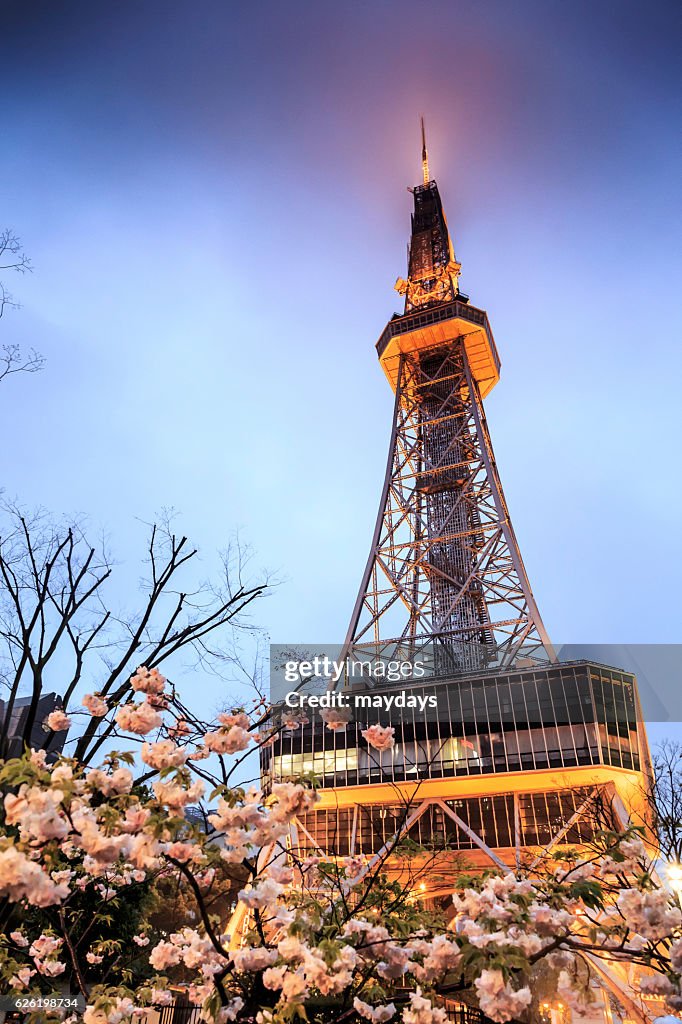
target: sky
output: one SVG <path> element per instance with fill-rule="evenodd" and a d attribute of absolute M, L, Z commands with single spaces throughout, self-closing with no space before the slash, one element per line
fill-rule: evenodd
<path fill-rule="evenodd" d="M 129 582 L 135 580 L 147 522 L 162 508 L 175 507 L 179 525 L 201 548 L 206 573 L 236 530 L 280 582 L 255 615 L 275 643 L 339 642 L 345 632 L 371 539 L 389 439 L 392 399 L 373 346 L 400 301 L 391 286 L 405 270 L 411 186 L 420 180 L 419 114 L 426 116 L 432 175 L 438 180 L 467 294 L 489 314 L 502 362 L 502 381 L 486 401 L 492 438 L 514 525 L 545 625 L 556 643 L 653 644 L 680 642 L 680 306 L 680 53 L 682 14 L 678 4 L 534 1 L 315 3 L 125 0 L 109 3 L 3 0 L 0 70 L 3 103 L 0 223 L 18 231 L 35 266 L 33 274 L 7 282 L 23 306 L 0 321 L 0 343 L 36 347 L 47 359 L 42 373 L 14 378 L 0 389 L 1 477 L 6 493 L 32 505 L 88 516 L 94 530 L 105 529 Z"/>

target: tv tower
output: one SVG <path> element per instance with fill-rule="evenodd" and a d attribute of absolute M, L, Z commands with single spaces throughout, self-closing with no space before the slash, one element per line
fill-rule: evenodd
<path fill-rule="evenodd" d="M 440 672 L 512 665 L 520 656 L 551 661 L 554 656 L 532 592 L 509 515 L 488 430 L 483 402 L 500 378 L 500 362 L 486 312 L 472 305 L 459 288 L 460 263 L 456 261 L 437 184 L 430 176 L 424 126 L 422 118 L 422 183 L 414 188 L 407 279 L 397 279 L 396 290 L 405 297 L 404 313 L 391 318 L 376 345 L 380 363 L 396 395 L 389 454 L 371 549 L 346 638 L 346 648 L 360 652 L 390 650 L 396 656 L 412 656 L 428 645 Z"/>
<path fill-rule="evenodd" d="M 598 826 L 593 809 L 598 803 L 617 829 L 647 821 L 645 797 L 650 760 L 635 677 L 627 671 L 585 660 L 558 662 L 538 611 L 511 522 L 486 422 L 484 399 L 500 379 L 500 362 L 487 314 L 459 290 L 460 275 L 436 182 L 431 177 L 422 121 L 422 183 L 414 187 L 407 275 L 395 285 L 404 300 L 404 311 L 391 317 L 375 347 L 395 396 L 387 464 L 370 551 L 342 652 L 346 672 L 342 687 L 351 710 L 342 727 L 328 728 L 320 708 L 308 709 L 300 727 L 283 728 L 261 756 L 264 783 L 315 776 L 320 798 L 315 808 L 296 817 L 286 849 L 298 857 L 359 858 L 366 873 L 388 856 L 395 876 L 407 885 L 418 859 L 412 856 L 410 872 L 401 860 L 400 845 L 404 839 L 423 848 L 425 863 L 439 862 L 413 895 L 447 909 L 463 856 L 470 869 L 531 870 L 552 850 L 589 844 Z M 394 728 L 394 746 L 380 751 L 370 748 L 361 733 L 375 724 Z M 381 674 L 368 680 L 363 667 L 392 664 L 424 667 L 421 678 Z M 606 988 L 623 992 L 628 980 L 603 977 Z M 325 692 L 323 680 L 311 680 L 313 692 Z"/>

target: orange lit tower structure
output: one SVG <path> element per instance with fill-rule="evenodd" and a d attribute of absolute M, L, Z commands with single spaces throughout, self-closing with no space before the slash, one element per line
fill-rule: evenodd
<path fill-rule="evenodd" d="M 346 677 L 345 693 L 436 697 L 435 706 L 393 708 L 390 714 L 370 702 L 354 710 L 346 728 L 330 732 L 318 711 L 309 711 L 305 727 L 282 732 L 274 746 L 263 753 L 263 773 L 273 780 L 315 773 L 322 796 L 318 808 L 298 818 L 290 843 L 300 854 L 359 855 L 370 865 L 399 837 L 409 836 L 423 846 L 462 853 L 470 864 L 505 868 L 540 858 L 544 849 L 588 840 L 594 823 L 589 810 L 596 792 L 623 827 L 634 809 L 640 818 L 642 784 L 649 757 L 633 675 L 591 662 L 557 662 L 534 599 L 509 516 L 486 423 L 483 400 L 499 380 L 500 363 L 487 315 L 459 291 L 459 274 L 436 181 L 431 180 L 423 138 L 423 183 L 415 187 L 407 277 L 395 286 L 405 298 L 405 312 L 392 316 L 377 344 L 378 357 L 396 395 L 387 468 L 370 552 L 342 654 L 361 663 L 393 660 L 427 667 L 423 679 L 376 684 L 374 692 Z M 371 751 L 359 733 L 373 722 L 395 727 L 395 747 L 384 752 Z M 422 884 L 421 895 L 436 898 L 453 890 L 434 878 Z"/>

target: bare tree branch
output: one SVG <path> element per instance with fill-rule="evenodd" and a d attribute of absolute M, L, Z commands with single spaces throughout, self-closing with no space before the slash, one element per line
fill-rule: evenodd
<path fill-rule="evenodd" d="M 43 356 L 32 348 L 25 355 L 17 344 L 4 344 L 0 350 L 0 382 L 12 374 L 23 372 L 33 373 L 41 369 L 45 361 Z M 21 274 L 32 271 L 31 261 L 25 253 L 19 237 L 9 228 L 0 231 L 0 271 L 12 271 Z M 19 308 L 19 304 L 0 279 L 0 318 L 2 318 L 6 310 Z"/>
<path fill-rule="evenodd" d="M 234 629 L 255 630 L 245 612 L 269 585 L 265 580 L 233 582 L 227 579 L 219 586 L 191 578 L 198 554 L 185 537 L 174 534 L 168 522 L 150 527 L 146 573 L 139 585 L 145 597 L 140 608 L 127 612 L 113 611 L 107 600 L 107 585 L 115 568 L 105 548 L 90 545 L 80 522 L 56 521 L 41 510 L 30 516 L 17 506 L 6 502 L 0 512 L 0 758 L 22 750 L 25 745 L 54 749 L 56 735 L 41 733 L 37 716 L 41 702 L 49 693 L 56 694 L 55 703 L 68 711 L 84 690 L 96 692 L 111 703 L 125 700 L 131 692 L 129 679 L 139 664 L 158 668 L 172 657 L 190 654 L 194 666 L 221 676 L 232 662 Z M 88 762 L 111 736 L 115 726 L 84 715 L 85 726 L 73 740 L 75 757 Z"/>

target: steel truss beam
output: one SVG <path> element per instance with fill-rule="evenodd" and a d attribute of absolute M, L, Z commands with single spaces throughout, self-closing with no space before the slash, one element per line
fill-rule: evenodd
<path fill-rule="evenodd" d="M 359 881 L 395 848 L 432 806 L 438 808 L 454 822 L 459 830 L 498 868 L 505 872 L 513 871 L 514 867 L 504 862 L 479 833 L 468 824 L 442 797 L 425 797 L 406 810 L 406 816 L 395 832 L 385 840 L 378 851 L 368 856 L 367 862 L 355 879 Z M 619 799 L 612 787 L 595 786 L 572 814 L 565 821 L 558 821 L 551 837 L 525 869 L 532 872 L 565 838 L 576 823 L 589 815 L 590 807 L 600 793 L 606 797 L 611 808 Z M 292 837 L 288 846 L 295 857 L 304 857 L 307 849 L 312 848 L 320 855 L 333 858 L 338 855 L 331 849 L 326 849 L 298 819 L 294 819 L 292 826 Z M 518 794 L 515 794 L 514 813 L 514 864 L 516 868 L 521 868 L 521 848 Z M 359 804 L 354 809 L 349 846 L 349 856 L 360 856 L 357 847 L 358 817 Z M 300 845 L 296 833 L 297 829 L 305 835 L 310 845 Z M 337 845 L 340 838 L 335 828 L 330 846 Z M 319 813 L 330 814 L 328 810 Z"/>

